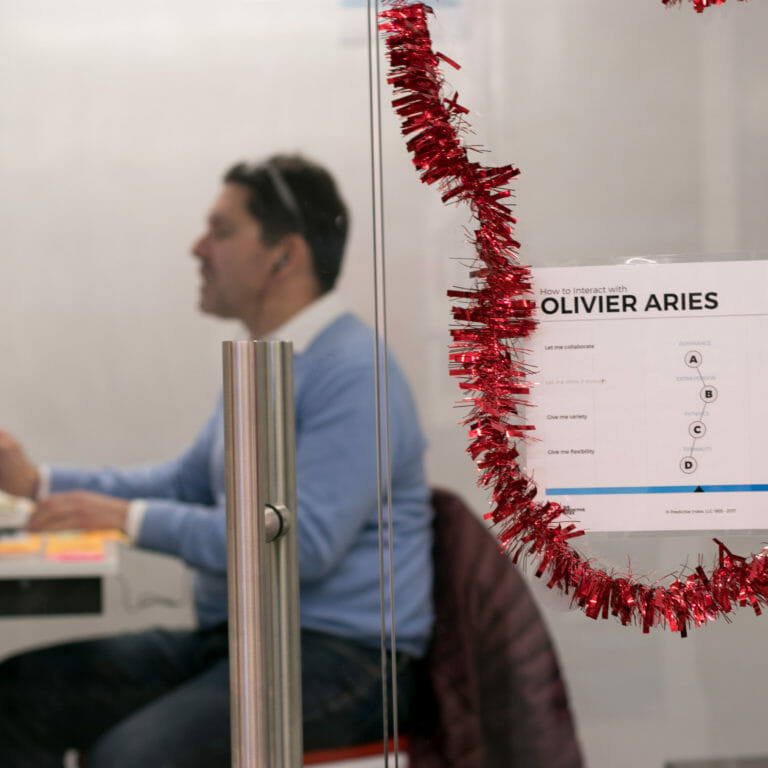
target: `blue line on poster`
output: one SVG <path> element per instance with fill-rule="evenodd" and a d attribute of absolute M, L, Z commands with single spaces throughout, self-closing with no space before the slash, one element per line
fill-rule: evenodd
<path fill-rule="evenodd" d="M 560 488 L 546 488 L 546 495 L 551 496 L 596 495 L 625 495 L 675 493 L 700 493 L 755 492 L 768 492 L 768 484 L 723 484 L 719 485 L 651 486 L 586 487 Z"/>

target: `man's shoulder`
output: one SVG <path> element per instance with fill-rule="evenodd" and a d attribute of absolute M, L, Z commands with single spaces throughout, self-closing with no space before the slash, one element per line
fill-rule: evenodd
<path fill-rule="evenodd" d="M 318 333 L 303 353 L 305 356 L 321 358 L 331 355 L 368 360 L 372 360 L 375 352 L 373 343 L 374 335 L 372 329 L 357 316 L 350 312 L 344 312 L 335 318 Z"/>
<path fill-rule="evenodd" d="M 311 342 L 293 361 L 297 386 L 304 391 L 310 390 L 316 394 L 327 391 L 351 393 L 351 389 L 362 390 L 372 389 L 375 381 L 376 361 L 375 335 L 371 328 L 357 316 L 351 313 L 345 313 L 335 318 L 318 333 Z"/>
<path fill-rule="evenodd" d="M 312 371 L 312 378 L 316 375 L 322 378 L 336 379 L 353 376 L 359 377 L 361 381 L 371 382 L 375 380 L 377 369 L 382 376 L 384 369 L 388 371 L 390 384 L 400 382 L 405 383 L 405 377 L 396 355 L 379 337 L 377 345 L 375 332 L 363 319 L 351 312 L 345 312 L 335 318 L 319 331 L 308 346 L 295 360 L 295 367 L 304 371 Z"/>

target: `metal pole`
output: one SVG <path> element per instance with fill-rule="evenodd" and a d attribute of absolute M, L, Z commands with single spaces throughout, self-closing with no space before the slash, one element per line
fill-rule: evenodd
<path fill-rule="evenodd" d="M 270 409 L 274 416 L 269 449 L 273 474 L 270 485 L 275 502 L 284 507 L 283 522 L 289 529 L 274 544 L 275 575 L 279 588 L 280 599 L 275 607 L 279 649 L 276 686 L 280 692 L 278 721 L 282 734 L 282 748 L 280 761 L 275 763 L 283 768 L 297 768 L 303 765 L 300 626 L 299 601 L 298 542 L 293 374 L 293 354 L 292 343 L 271 343 L 269 350 L 272 387 Z"/>
<path fill-rule="evenodd" d="M 288 342 L 241 341 L 223 343 L 225 419 L 230 670 L 232 724 L 233 768 L 298 768 L 303 764 L 298 569 L 296 509 L 295 456 L 292 345 Z"/>

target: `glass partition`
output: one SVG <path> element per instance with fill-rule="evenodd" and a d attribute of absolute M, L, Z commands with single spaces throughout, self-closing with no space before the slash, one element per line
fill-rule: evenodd
<path fill-rule="evenodd" d="M 221 339 L 245 337 L 242 327 L 197 313 L 199 269 L 190 252 L 228 165 L 282 151 L 302 151 L 331 168 L 349 204 L 352 224 L 338 291 L 344 305 L 374 326 L 384 280 L 387 338 L 412 387 L 427 440 L 428 484 L 457 491 L 479 515 L 488 509 L 488 493 L 477 488 L 456 378 L 448 375 L 451 288 L 470 285 L 469 210 L 441 203 L 438 191 L 420 183 L 391 108 L 382 50 L 380 64 L 383 241 L 374 252 L 368 17 L 366 3 L 347 0 L 271 0 L 113 4 L 37 0 L 23 4 L 0 2 L 0 163 L 0 232 L 3 324 L 0 428 L 18 436 L 34 460 L 89 466 L 170 460 L 194 438 L 221 388 Z M 768 12 L 761 5 L 730 0 L 699 15 L 686 3 L 666 9 L 659 0 L 580 0 L 439 0 L 431 26 L 435 47 L 463 66 L 442 69 L 468 111 L 466 141 L 485 150 L 476 158 L 489 165 L 515 164 L 523 173 L 512 183 L 522 263 L 536 266 L 617 264 L 632 258 L 760 258 L 768 246 L 760 187 L 768 157 L 762 138 L 768 114 L 762 76 L 766 63 L 762 35 Z M 768 758 L 768 740 L 755 725 L 764 673 L 761 621 L 748 607 L 682 638 L 661 627 L 644 636 L 639 627 L 588 618 L 557 590 L 548 590 L 524 561 L 521 566 L 556 646 L 586 764 L 593 768 L 706 765 L 703 761 Z M 0 657 L 46 642 L 151 626 L 190 627 L 194 621 L 189 574 L 177 561 L 125 547 L 104 583 L 101 610 L 88 615 L 1 617 Z M 715 558 L 713 535 L 744 556 L 763 548 L 764 532 L 588 533 L 574 544 L 581 553 L 618 572 L 648 573 L 653 580 Z"/>
<path fill-rule="evenodd" d="M 473 158 L 486 165 L 516 164 L 522 175 L 511 183 L 522 263 L 533 267 L 622 263 L 630 258 L 749 259 L 764 257 L 766 238 L 759 179 L 767 159 L 759 138 L 767 113 L 759 81 L 766 62 L 757 40 L 764 9 L 733 1 L 697 14 L 688 3 L 667 9 L 659 2 L 541 2 L 437 4 L 432 30 L 434 47 L 462 65 L 460 72 L 443 63 L 442 71 L 469 111 L 466 141 L 487 151 Z M 588 766 L 752 765 L 768 759 L 766 739 L 751 726 L 766 665 L 763 659 L 761 621 L 749 607 L 681 637 L 661 627 L 644 636 L 639 626 L 622 627 L 616 618 L 590 620 L 557 590 L 547 590 L 530 562 L 526 573 L 558 646 Z M 391 306 L 394 347 L 401 348 L 417 378 L 422 412 L 431 438 L 430 475 L 433 481 L 461 490 L 480 513 L 488 508 L 488 494 L 475 488 L 472 461 L 464 452 L 470 440 L 458 423 L 464 412 L 452 406 L 463 396 L 447 373 L 451 300 L 444 295 L 450 287 L 467 287 L 474 253 L 466 232 L 475 228 L 466 207 L 441 206 L 438 190 L 420 185 L 406 155 L 396 120 L 391 119 L 386 167 L 390 181 L 388 248 L 393 283 L 401 288 Z M 766 533 L 716 530 L 691 533 L 588 533 L 572 543 L 590 562 L 618 573 L 647 574 L 648 583 L 668 583 L 701 563 L 710 570 L 717 559 L 716 536 L 742 556 L 762 551 Z M 535 426 L 542 415 L 533 409 L 527 416 Z M 412 342 L 421 333 L 422 348 Z M 621 452 L 621 444 L 603 447 Z"/>
<path fill-rule="evenodd" d="M 129 466 L 173 460 L 193 441 L 216 404 L 222 381 L 221 341 L 247 336 L 240 324 L 199 313 L 201 285 L 207 278 L 191 251 L 205 229 L 225 171 L 238 160 L 261 161 L 273 154 L 300 152 L 330 168 L 349 204 L 351 225 L 339 304 L 374 325 L 370 162 L 367 12 L 362 4 L 312 1 L 291 6 L 278 2 L 156 4 L 104 7 L 86 0 L 61 7 L 47 2 L 0 5 L 2 91 L 2 276 L 8 299 L 3 305 L 3 429 L 17 437 L 32 460 L 76 467 Z M 195 622 L 192 578 L 178 558 L 127 546 L 83 553 L 82 537 L 66 557 L 87 556 L 87 566 L 68 561 L 48 577 L 66 592 L 87 590 L 88 604 L 80 600 L 64 614 L 49 592 L 34 603 L 25 587 L 40 586 L 40 561 L 19 572 L 24 553 L 7 555 L 1 577 L 16 592 L 1 592 L 8 615 L 1 617 L 0 656 L 62 640 L 107 635 L 149 627 L 188 628 Z M 362 445 L 349 475 L 373 478 L 364 508 L 376 510 L 376 406 L 372 387 L 357 416 L 366 426 L 348 435 L 347 444 Z M 371 629 L 374 657 L 379 653 L 377 557 L 373 557 L 366 589 L 377 621 Z M 360 363 L 362 382 L 373 381 L 375 347 L 372 340 Z M 341 539 L 357 534 L 340 521 L 329 534 Z M 48 538 L 33 553 L 48 564 Z M 330 497 L 345 486 L 328 479 L 324 491 Z M 329 443 L 316 463 L 338 453 Z M 63 583 L 65 574 L 88 583 Z M 377 538 L 365 531 L 374 553 Z M 211 474 L 223 472 L 223 465 L 211 466 Z"/>

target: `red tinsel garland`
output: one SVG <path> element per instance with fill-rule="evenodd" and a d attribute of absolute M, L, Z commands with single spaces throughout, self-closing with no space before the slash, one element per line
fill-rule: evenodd
<path fill-rule="evenodd" d="M 723 5 L 726 0 L 690 0 L 696 12 L 701 13 L 707 7 Z M 684 0 L 662 0 L 662 3 L 669 6 L 676 5 L 682 2 Z"/>
<path fill-rule="evenodd" d="M 471 413 L 465 421 L 471 438 L 468 451 L 481 472 L 479 484 L 492 490 L 492 509 L 485 517 L 491 521 L 502 547 L 516 562 L 527 557 L 537 564 L 536 576 L 544 577 L 548 586 L 560 588 L 592 619 L 616 616 L 624 624 L 636 623 L 646 632 L 659 625 L 685 635 L 690 624 L 698 626 L 732 612 L 736 606 L 750 605 L 758 615 L 768 600 L 768 548 L 749 558 L 735 556 L 719 540 L 717 565 L 708 575 L 702 566 L 667 586 L 642 584 L 629 574 L 619 575 L 591 564 L 571 547 L 570 540 L 584 533 L 562 519 L 563 509 L 555 503 L 536 501 L 536 484 L 519 468 L 517 444 L 534 428 L 519 416 L 529 391 L 525 353 L 511 343 L 526 337 L 535 329 L 530 270 L 518 261 L 519 244 L 512 235 L 515 221 L 505 200 L 511 194 L 507 184 L 520 173 L 513 166 L 489 167 L 470 161 L 467 146 L 461 142 L 468 110 L 458 103 L 458 95 L 445 96 L 441 62 L 459 68 L 455 62 L 433 49 L 426 17 L 433 9 L 422 3 L 392 0 L 379 16 L 390 64 L 388 79 L 396 94 L 392 105 L 402 121 L 402 131 L 423 183 L 439 185 L 444 202 L 466 201 L 477 223 L 473 241 L 477 254 L 477 267 L 470 273 L 474 287 L 447 293 L 459 302 L 451 311 L 459 325 L 451 330 L 450 374 L 458 377 Z M 691 0 L 697 11 L 725 0 Z M 661 0 L 667 5 L 681 0 Z"/>

